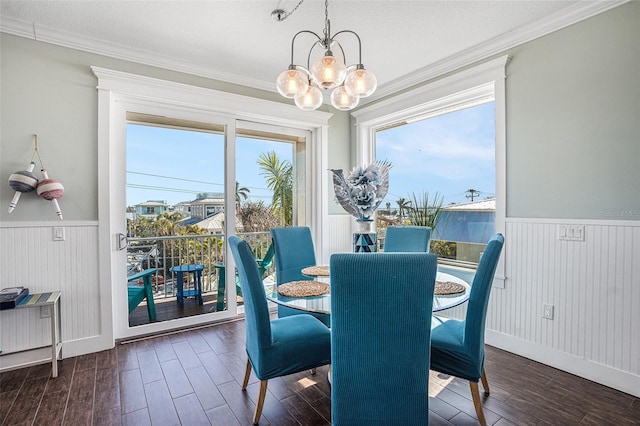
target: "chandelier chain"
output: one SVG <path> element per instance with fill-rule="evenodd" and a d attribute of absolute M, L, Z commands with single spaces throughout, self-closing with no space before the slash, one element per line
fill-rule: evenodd
<path fill-rule="evenodd" d="M 281 17 L 278 17 L 278 21 L 282 22 L 283 21 L 293 14 L 301 5 L 304 1 L 305 0 L 300 0 L 296 6 L 288 13 Z"/>
<path fill-rule="evenodd" d="M 328 21 L 328 0 L 325 0 L 325 22 Z"/>
<path fill-rule="evenodd" d="M 328 0 L 325 0 L 325 28 L 324 30 L 325 42 L 329 42 L 328 41 L 330 37 L 329 21 L 328 14 Z M 328 44 L 325 48 L 329 48 Z"/>

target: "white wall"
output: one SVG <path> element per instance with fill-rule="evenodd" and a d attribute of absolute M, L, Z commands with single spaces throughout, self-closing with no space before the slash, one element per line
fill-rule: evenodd
<path fill-rule="evenodd" d="M 17 223 L 11 227 L 0 226 L 0 246 L 2 250 L 0 265 L 2 287 L 24 286 L 29 288 L 30 293 L 58 290 L 62 292 L 60 310 L 61 338 L 64 343 L 63 352 L 64 357 L 100 350 L 111 343 L 103 339 L 103 331 L 110 331 L 110 324 L 103 324 L 100 306 L 100 284 L 98 278 L 98 223 L 66 222 L 64 224 L 65 241 L 53 241 L 53 225 L 45 223 Z M 39 309 L 0 310 L 0 342 L 2 351 L 6 353 L 44 346 L 50 344 L 50 320 L 41 318 Z"/>
<path fill-rule="evenodd" d="M 507 219 L 505 250 L 507 255 L 505 289 L 493 289 L 486 325 L 493 332 L 486 337 L 488 342 L 523 355 L 635 395 L 640 395 L 640 308 L 640 261 L 640 223 L 632 221 L 602 221 L 535 219 Z M 562 224 L 579 224 L 585 227 L 585 241 L 559 241 L 557 228 Z M 542 319 L 543 304 L 554 305 L 554 320 Z"/>

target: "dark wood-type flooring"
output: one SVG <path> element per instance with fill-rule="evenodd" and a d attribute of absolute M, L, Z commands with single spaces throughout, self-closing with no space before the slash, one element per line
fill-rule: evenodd
<path fill-rule="evenodd" d="M 0 373 L 0 424 L 5 425 L 186 425 L 251 425 L 258 389 L 258 380 L 253 376 L 247 392 L 240 391 L 246 360 L 244 345 L 244 320 L 238 320 L 117 345 L 111 350 L 65 359 L 59 362 L 59 378 L 51 379 L 50 364 Z M 494 425 L 636 425 L 640 423 L 640 399 L 521 357 L 487 346 L 486 369 L 492 393 L 483 401 L 487 422 Z M 315 376 L 305 372 L 271 380 L 260 425 L 330 425 L 330 386 L 327 379 L 328 367 L 322 367 Z M 477 425 L 467 382 L 432 373 L 430 377 L 430 425 Z"/>

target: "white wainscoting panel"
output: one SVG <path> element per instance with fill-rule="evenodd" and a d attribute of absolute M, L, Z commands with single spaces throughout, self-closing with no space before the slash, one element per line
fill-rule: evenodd
<path fill-rule="evenodd" d="M 576 374 L 640 396 L 640 277 L 640 223 L 636 221 L 575 221 L 539 219 L 507 219 L 505 234 L 506 274 L 507 279 L 504 289 L 493 288 L 487 318 L 487 327 L 493 335 L 512 338 L 508 349 L 557 367 L 571 370 Z M 584 241 L 565 241 L 558 238 L 558 226 L 572 224 L 584 226 Z M 542 318 L 544 304 L 554 305 L 553 320 Z M 576 367 L 557 361 L 553 358 L 576 359 Z M 618 376 L 618 381 L 614 384 L 608 376 Z M 619 373 L 628 380 L 620 383 Z M 518 351 L 518 341 L 522 342 L 522 351 Z M 584 369 L 585 360 L 590 367 Z M 584 371 L 596 369 L 601 372 Z M 530 352 L 527 347 L 537 349 Z"/>
<path fill-rule="evenodd" d="M 328 224 L 328 229 L 323 232 L 323 251 L 318 262 L 322 264 L 329 264 L 330 256 L 333 253 L 344 252 L 348 252 L 352 251 L 352 240 L 353 228 L 355 220 L 351 215 L 329 215 L 326 223 Z"/>
<path fill-rule="evenodd" d="M 25 286 L 32 293 L 61 290 L 61 337 L 63 342 L 76 341 L 99 335 L 101 330 L 98 272 L 98 224 L 76 225 L 67 221 L 53 224 L 29 225 L 11 227 L 4 225 L 0 229 L 0 287 Z M 13 352 L 50 344 L 49 318 L 41 319 L 39 309 L 26 309 L 0 311 L 0 347 L 3 352 Z M 65 227 L 65 241 L 53 241 L 53 231 L 56 226 Z"/>

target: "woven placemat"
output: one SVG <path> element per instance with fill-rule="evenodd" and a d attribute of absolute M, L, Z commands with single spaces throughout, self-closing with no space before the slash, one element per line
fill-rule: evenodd
<path fill-rule="evenodd" d="M 280 295 L 287 297 L 300 297 L 317 296 L 330 293 L 330 289 L 329 285 L 325 283 L 316 281 L 293 281 L 281 285 L 277 287 L 277 290 Z"/>
<path fill-rule="evenodd" d="M 457 294 L 464 293 L 466 287 L 458 283 L 447 281 L 436 281 L 435 287 L 434 294 L 439 295 L 453 295 Z"/>
<path fill-rule="evenodd" d="M 310 276 L 329 276 L 329 266 L 327 265 L 318 265 L 316 266 L 312 266 L 303 268 L 301 271 L 302 274 Z"/>

